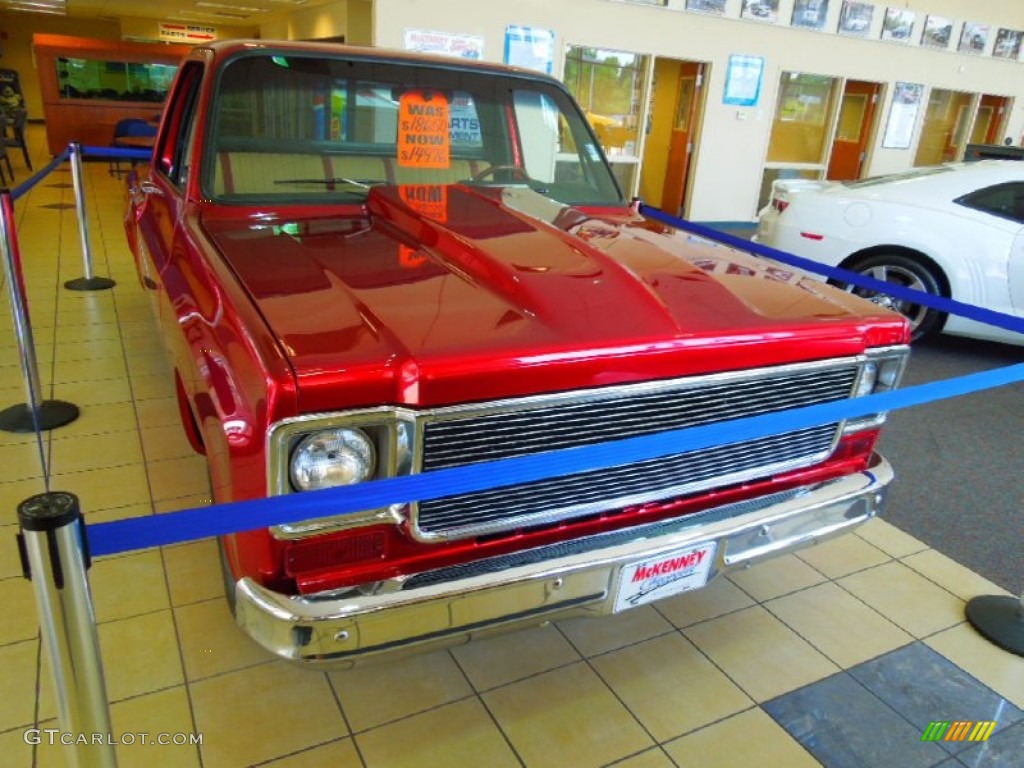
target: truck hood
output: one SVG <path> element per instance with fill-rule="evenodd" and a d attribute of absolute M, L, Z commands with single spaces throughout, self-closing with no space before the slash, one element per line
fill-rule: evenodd
<path fill-rule="evenodd" d="M 337 407 L 338 386 L 349 387 L 345 402 L 442 404 L 855 353 L 870 344 L 902 342 L 902 319 L 780 266 L 651 222 L 624 208 L 595 215 L 562 205 L 522 187 L 482 188 L 454 186 L 374 187 L 360 213 L 283 219 L 264 216 L 257 222 L 209 213 L 202 224 L 253 299 L 290 360 L 299 382 L 303 410 Z"/>

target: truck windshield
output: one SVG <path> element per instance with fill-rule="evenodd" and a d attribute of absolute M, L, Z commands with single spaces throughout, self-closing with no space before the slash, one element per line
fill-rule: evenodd
<path fill-rule="evenodd" d="M 564 204 L 621 205 L 624 200 L 593 135 L 572 98 L 553 81 L 464 66 L 322 55 L 278 55 L 262 51 L 240 57 L 225 67 L 218 84 L 217 109 L 207 144 L 203 182 L 206 195 L 224 202 L 305 203 L 327 201 L 349 202 L 363 199 L 374 185 L 435 185 L 452 184 L 525 186 Z"/>

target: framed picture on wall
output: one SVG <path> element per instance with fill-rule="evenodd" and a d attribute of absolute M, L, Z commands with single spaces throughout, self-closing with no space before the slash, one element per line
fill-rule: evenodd
<path fill-rule="evenodd" d="M 841 10 L 837 31 L 841 34 L 855 36 L 866 36 L 869 32 L 873 16 L 874 6 L 870 3 L 853 0 L 844 0 Z"/>
<path fill-rule="evenodd" d="M 775 23 L 777 20 L 779 0 L 743 0 L 740 17 L 744 19 L 748 19 L 770 23 Z"/>
<path fill-rule="evenodd" d="M 992 54 L 993 57 L 1013 60 L 1017 60 L 1019 56 L 1024 38 L 1024 32 L 1002 28 L 997 31 Z"/>
<path fill-rule="evenodd" d="M 950 41 L 952 36 L 953 24 L 952 20 L 944 17 L 932 15 L 927 15 L 922 33 L 921 44 L 924 47 L 946 49 L 949 47 Z"/>
<path fill-rule="evenodd" d="M 910 42 L 916 16 L 915 12 L 897 8 L 887 8 L 883 22 L 881 33 L 881 39 L 906 43 Z"/>
<path fill-rule="evenodd" d="M 977 55 L 983 52 L 987 43 L 989 34 L 990 27 L 984 24 L 969 22 L 965 22 L 962 30 L 958 47 L 958 52 Z"/>
<path fill-rule="evenodd" d="M 824 28 L 828 10 L 828 0 L 794 0 L 791 26 L 820 30 Z"/>
<path fill-rule="evenodd" d="M 723 15 L 725 11 L 726 0 L 686 0 L 686 10 L 705 12 L 718 15 Z"/>

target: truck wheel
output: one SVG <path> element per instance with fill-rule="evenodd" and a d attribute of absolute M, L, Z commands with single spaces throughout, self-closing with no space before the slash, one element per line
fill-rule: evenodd
<path fill-rule="evenodd" d="M 917 259 L 901 253 L 876 253 L 845 265 L 847 269 L 875 279 L 938 296 L 946 295 L 936 268 Z M 863 288 L 832 280 L 830 282 L 856 295 L 864 297 L 877 304 L 900 312 L 911 322 L 911 342 L 920 341 L 939 332 L 946 321 L 946 313 Z"/>

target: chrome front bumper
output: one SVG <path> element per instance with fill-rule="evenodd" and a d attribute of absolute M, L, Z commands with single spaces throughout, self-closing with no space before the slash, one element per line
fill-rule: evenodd
<path fill-rule="evenodd" d="M 418 576 L 367 595 L 352 594 L 284 595 L 265 589 L 247 577 L 237 581 L 235 611 L 238 624 L 268 650 L 282 657 L 304 663 L 343 667 L 380 653 L 456 644 L 496 631 L 574 616 L 614 613 L 620 572 L 631 564 L 711 542 L 716 544 L 707 580 L 727 571 L 799 549 L 847 532 L 879 513 L 884 505 L 886 488 L 894 476 L 890 464 L 876 454 L 868 471 L 764 498 L 716 508 L 675 520 L 511 556 Z"/>

